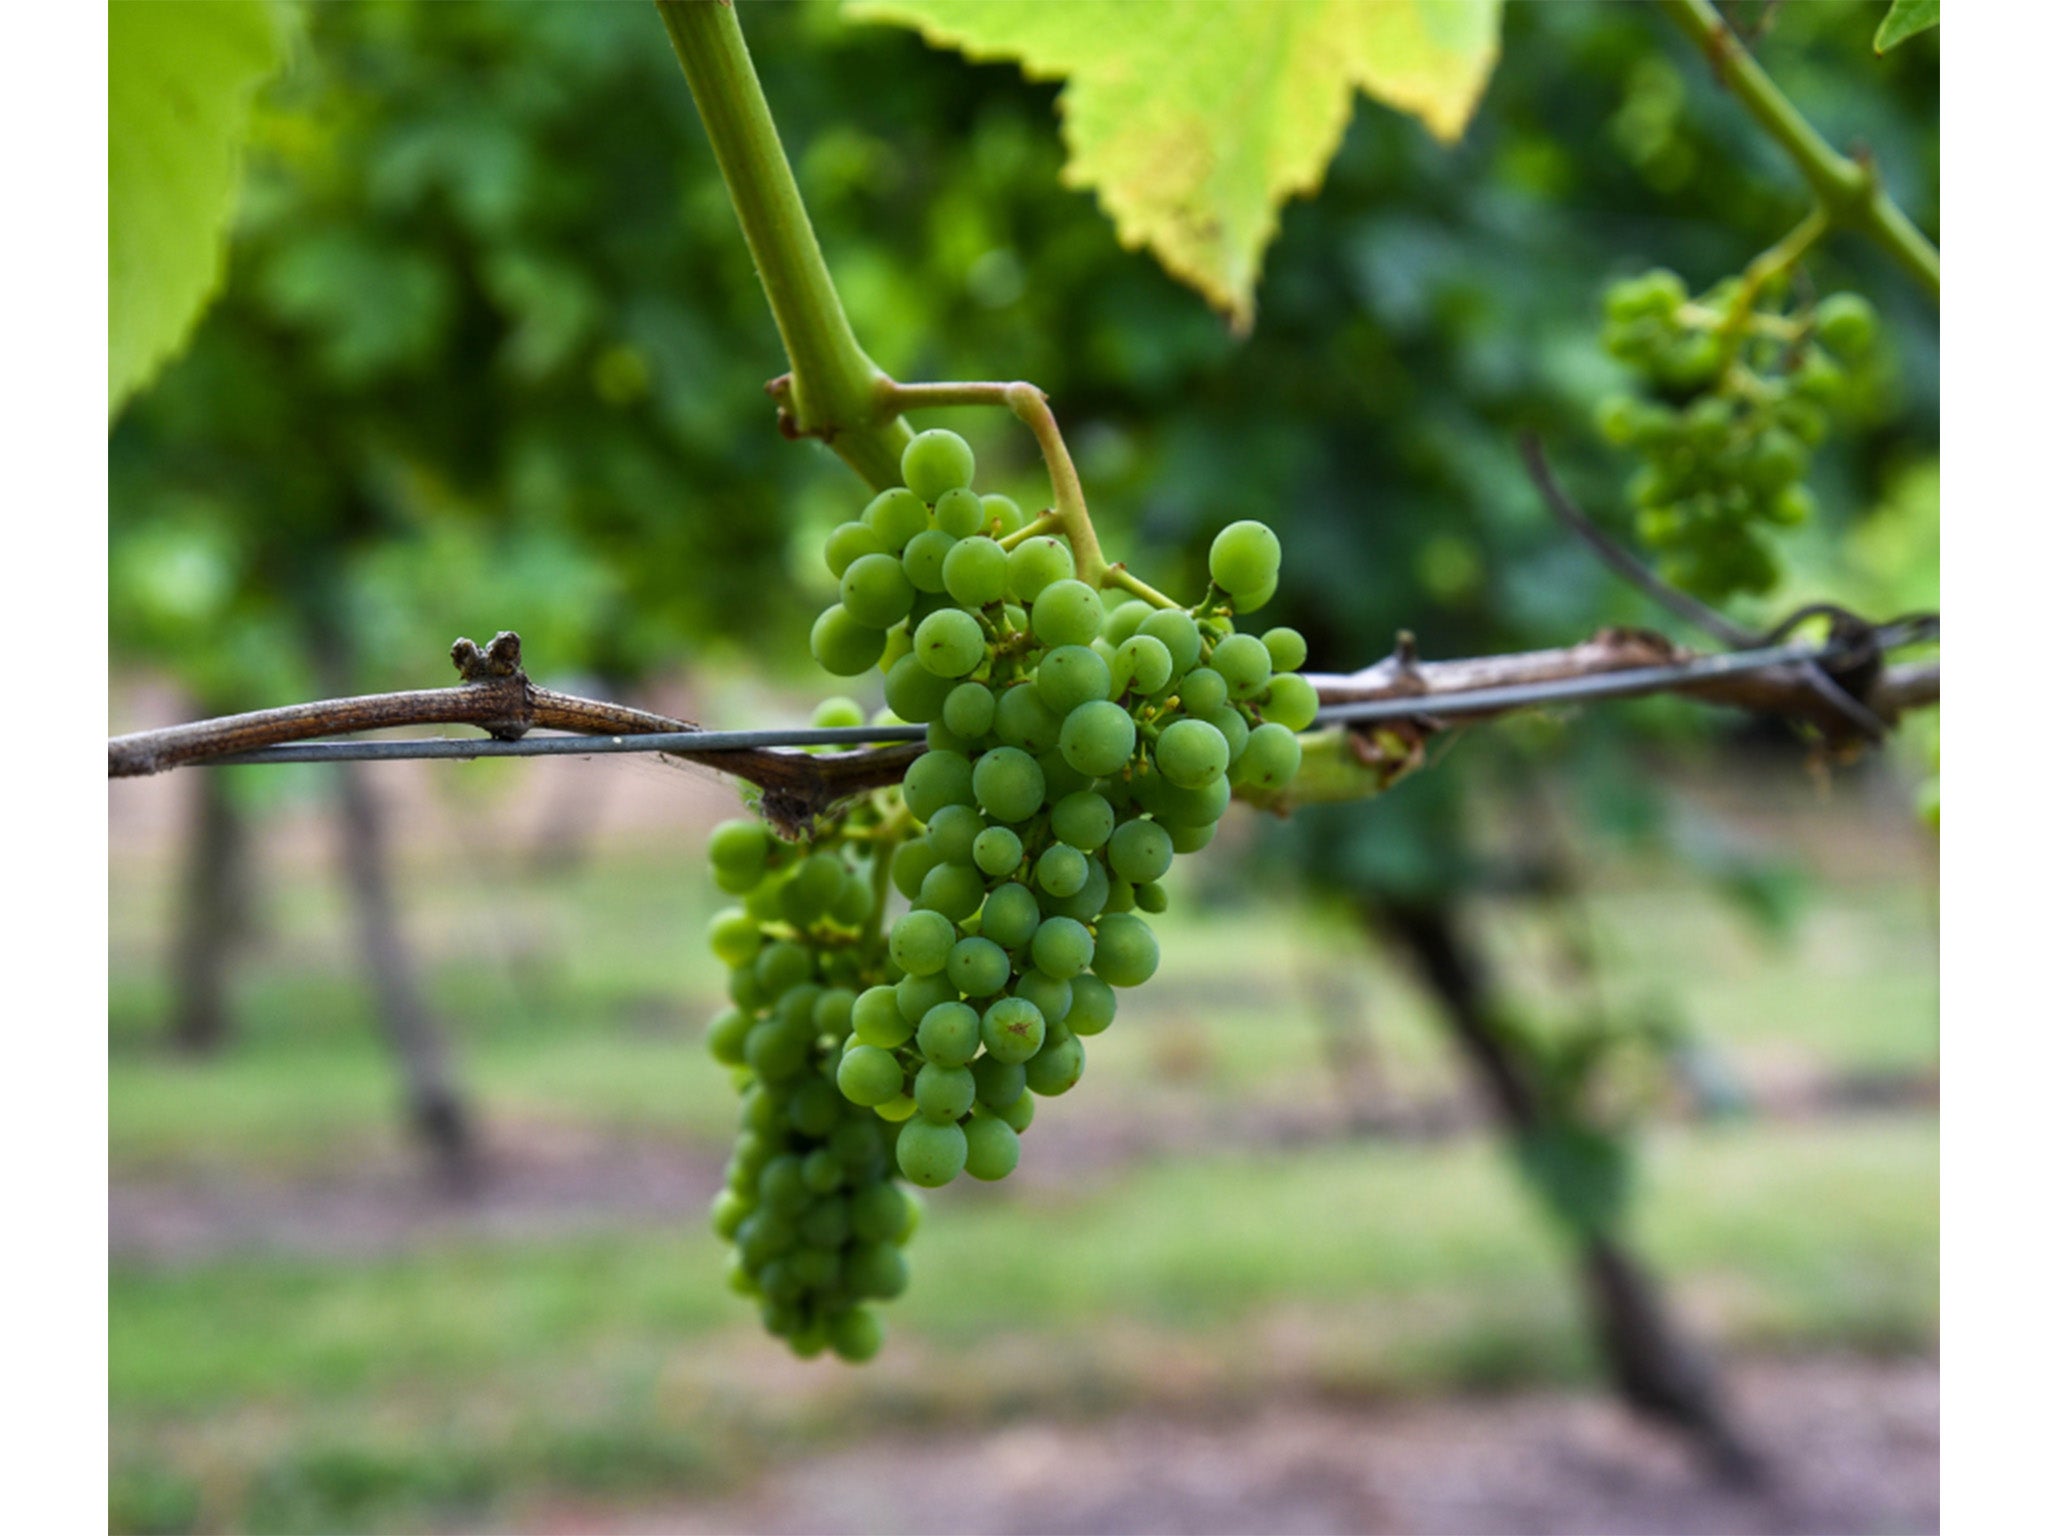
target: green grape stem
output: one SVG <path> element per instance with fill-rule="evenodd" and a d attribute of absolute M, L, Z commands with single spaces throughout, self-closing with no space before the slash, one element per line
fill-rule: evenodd
<path fill-rule="evenodd" d="M 878 489 L 896 483 L 900 456 L 910 434 L 907 423 L 877 408 L 876 382 L 884 377 L 859 344 L 837 294 L 731 5 L 713 0 L 655 0 L 705 127 L 792 367 L 786 401 L 797 432 L 821 436 L 848 464 Z"/>
<path fill-rule="evenodd" d="M 1734 365 L 1739 356 L 1743 332 L 1756 324 L 1755 305 L 1765 286 L 1794 267 L 1826 233 L 1832 221 L 1825 203 L 1814 207 L 1793 229 L 1751 260 L 1745 268 L 1734 299 L 1721 326 L 1722 370 L 1725 375 Z"/>

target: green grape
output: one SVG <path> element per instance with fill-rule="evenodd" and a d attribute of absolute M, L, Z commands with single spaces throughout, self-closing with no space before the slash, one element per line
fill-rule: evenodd
<path fill-rule="evenodd" d="M 761 1174 L 759 1187 L 762 1204 L 772 1210 L 785 1214 L 803 1209 L 809 1202 L 809 1189 L 803 1178 L 802 1159 L 788 1153 L 772 1158 Z"/>
<path fill-rule="evenodd" d="M 1043 771 L 1029 754 L 1015 747 L 994 748 L 976 761 L 972 775 L 973 791 L 979 803 L 993 820 L 1011 823 L 1021 822 L 1037 811 L 1043 802 L 1045 789 Z"/>
<path fill-rule="evenodd" d="M 1043 910 L 1053 915 L 1069 917 L 1085 923 L 1101 911 L 1111 889 L 1111 879 L 1099 860 L 1084 857 L 1084 877 L 1081 887 L 1070 895 L 1061 898 L 1049 895 Z"/>
<path fill-rule="evenodd" d="M 899 1096 L 903 1088 L 903 1072 L 891 1051 L 872 1044 L 860 1044 L 847 1051 L 841 1059 L 836 1076 L 838 1086 L 849 1102 L 865 1107 L 872 1107 Z"/>
<path fill-rule="evenodd" d="M 868 1308 L 854 1307 L 838 1315 L 831 1323 L 829 1334 L 830 1347 L 842 1360 L 856 1364 L 872 1360 L 879 1351 L 885 1338 L 884 1326 Z"/>
<path fill-rule="evenodd" d="M 735 1066 L 744 1065 L 746 1041 L 754 1022 L 748 1013 L 734 1008 L 721 1013 L 706 1029 L 706 1044 L 714 1059 L 725 1065 Z"/>
<path fill-rule="evenodd" d="M 967 1147 L 963 1169 L 971 1176 L 981 1181 L 998 1181 L 1008 1176 L 1018 1165 L 1020 1150 L 1017 1134 L 1008 1124 L 993 1115 L 977 1115 L 963 1126 Z"/>
<path fill-rule="evenodd" d="M 915 596 L 915 590 L 900 561 L 888 554 L 871 554 L 860 557 L 849 566 L 840 583 L 840 604 L 852 619 L 875 630 L 881 630 L 909 616 Z"/>
<path fill-rule="evenodd" d="M 858 727 L 864 723 L 865 717 L 860 705 L 853 699 L 843 696 L 834 696 L 821 701 L 812 712 L 810 724 L 817 728 L 839 728 Z"/>
<path fill-rule="evenodd" d="M 920 1116 L 927 1120 L 943 1122 L 955 1121 L 966 1115 L 972 1105 L 975 1089 L 973 1075 L 963 1066 L 928 1062 L 918 1070 L 914 1091 Z"/>
<path fill-rule="evenodd" d="M 1046 802 L 1052 805 L 1069 794 L 1094 789 L 1097 784 L 1096 776 L 1076 769 L 1060 754 L 1055 743 L 1054 749 L 1038 753 L 1036 757 L 1046 781 Z"/>
<path fill-rule="evenodd" d="M 890 869 L 891 879 L 899 893 L 907 898 L 915 898 L 924 878 L 941 860 L 925 838 L 912 838 L 899 847 Z"/>
<path fill-rule="evenodd" d="M 895 985 L 898 1010 L 914 1027 L 932 1008 L 947 1002 L 958 1000 L 958 994 L 942 969 L 926 975 L 907 975 Z"/>
<path fill-rule="evenodd" d="M 904 448 L 900 465 L 905 485 L 925 503 L 937 502 L 947 491 L 971 485 L 976 461 L 971 447 L 957 434 L 944 429 L 933 429 L 917 433 Z"/>
<path fill-rule="evenodd" d="M 1095 941 L 1082 924 L 1070 918 L 1056 916 L 1044 920 L 1035 931 L 1031 943 L 1032 958 L 1036 967 L 1055 979 L 1067 980 L 1087 968 L 1094 954 Z"/>
<path fill-rule="evenodd" d="M 807 1187 L 816 1194 L 830 1194 L 844 1183 L 845 1177 L 843 1165 L 828 1150 L 820 1148 L 810 1153 L 803 1161 L 803 1174 Z"/>
<path fill-rule="evenodd" d="M 740 1224 L 752 1213 L 749 1203 L 735 1191 L 726 1188 L 715 1198 L 712 1210 L 712 1228 L 720 1238 L 730 1241 L 736 1233 Z"/>
<path fill-rule="evenodd" d="M 1027 1090 L 1010 1107 L 998 1111 L 998 1117 L 1021 1135 L 1032 1123 L 1035 1117 L 1035 1098 Z"/>
<path fill-rule="evenodd" d="M 972 615 L 960 609 L 944 608 L 929 615 L 917 626 L 915 640 L 917 659 L 927 670 L 940 677 L 950 679 L 962 677 L 979 665 L 986 651 L 986 643 L 981 628 Z"/>
<path fill-rule="evenodd" d="M 915 910 L 898 919 L 890 932 L 889 947 L 891 958 L 910 976 L 927 976 L 942 971 L 956 936 L 953 923 L 942 914 L 928 910 Z"/>
<path fill-rule="evenodd" d="M 843 576 L 847 568 L 857 559 L 867 554 L 887 554 L 882 538 L 869 524 L 859 521 L 848 521 L 835 528 L 824 544 L 824 554 L 828 570 L 835 580 Z"/>
<path fill-rule="evenodd" d="M 985 1052 L 974 1060 L 970 1068 L 976 1084 L 977 1107 L 975 1112 L 978 1116 L 984 1108 L 1000 1110 L 1013 1104 L 1026 1089 L 1022 1062 L 1001 1060 L 993 1054 Z"/>
<path fill-rule="evenodd" d="M 755 975 L 767 997 L 774 998 L 808 980 L 811 974 L 811 956 L 807 949 L 793 942 L 778 941 L 767 946 L 755 961 Z"/>
<path fill-rule="evenodd" d="M 1267 720 L 1297 732 L 1308 729 L 1320 711 L 1320 702 L 1314 687 L 1299 675 L 1288 673 L 1274 677 L 1261 710 Z"/>
<path fill-rule="evenodd" d="M 1234 633 L 1221 641 L 1212 652 L 1211 665 L 1225 680 L 1232 698 L 1242 700 L 1253 697 L 1266 687 L 1272 673 L 1271 658 L 1263 642 L 1248 635 Z"/>
<path fill-rule="evenodd" d="M 1111 669 L 1098 654 L 1084 645 L 1066 644 L 1051 650 L 1041 659 L 1035 684 L 1040 701 L 1053 713 L 1063 716 L 1079 705 L 1108 697 L 1111 690 Z"/>
<path fill-rule="evenodd" d="M 730 967 L 747 964 L 759 953 L 764 941 L 759 927 L 741 908 L 727 907 L 716 913 L 708 926 L 709 947 L 720 962 Z"/>
<path fill-rule="evenodd" d="M 869 503 L 862 515 L 862 521 L 873 529 L 887 552 L 900 552 L 909 541 L 928 526 L 927 511 L 922 501 L 909 490 L 899 487 L 882 492 Z"/>
<path fill-rule="evenodd" d="M 1029 604 L 1035 603 L 1045 589 L 1057 582 L 1073 578 L 1075 568 L 1072 555 L 1064 543 L 1051 536 L 1040 536 L 1024 541 L 1008 554 L 1008 588 L 1020 601 Z"/>
<path fill-rule="evenodd" d="M 1266 722 L 1255 729 L 1231 776 L 1235 784 L 1262 790 L 1276 790 L 1291 780 L 1300 765 L 1301 751 L 1299 740 L 1293 732 L 1278 723 Z"/>
<path fill-rule="evenodd" d="M 1031 602 L 1031 625 L 1033 634 L 1047 647 L 1086 646 L 1100 631 L 1104 616 L 1099 594 L 1087 584 L 1070 578 L 1054 581 L 1045 586 Z"/>
<path fill-rule="evenodd" d="M 943 573 L 945 559 L 956 542 L 955 537 L 934 527 L 916 535 L 905 548 L 902 559 L 903 568 L 913 587 L 923 594 L 941 594 L 945 589 Z"/>
<path fill-rule="evenodd" d="M 1128 598 L 1108 610 L 1104 622 L 1103 635 L 1113 647 L 1120 647 L 1138 632 L 1139 625 L 1152 610 L 1147 602 L 1134 598 Z"/>
<path fill-rule="evenodd" d="M 1181 719 L 1168 726 L 1161 734 L 1154 748 L 1154 758 L 1161 773 L 1174 784 L 1187 789 L 1199 789 L 1222 777 L 1229 764 L 1230 752 L 1226 738 L 1216 727 L 1198 719 Z"/>
<path fill-rule="evenodd" d="M 1204 715 L 1226 706 L 1229 699 L 1229 684 L 1220 673 L 1210 668 L 1204 667 L 1189 671 L 1181 680 L 1178 690 L 1182 709 L 1190 715 Z"/>
<path fill-rule="evenodd" d="M 1010 978 L 1010 961 L 1002 947 L 986 937 L 968 937 L 956 943 L 949 955 L 946 968 L 948 977 L 956 988 L 969 997 L 987 997 L 1001 991 Z"/>
<path fill-rule="evenodd" d="M 1036 868 L 1036 879 L 1041 888 L 1050 896 L 1063 898 L 1075 895 L 1087 881 L 1088 861 L 1081 851 L 1062 843 L 1056 843 L 1039 856 Z"/>
<path fill-rule="evenodd" d="M 981 505 L 988 530 L 993 537 L 1000 538 L 1023 527 L 1026 520 L 1021 509 L 1013 499 L 998 494 L 981 497 Z"/>
<path fill-rule="evenodd" d="M 892 1182 L 875 1182 L 857 1190 L 850 1201 L 850 1225 L 853 1236 L 863 1243 L 882 1243 L 897 1237 L 907 1220 L 908 1203 L 900 1190 Z"/>
<path fill-rule="evenodd" d="M 911 1036 L 911 1023 L 897 1007 L 897 994 L 894 987 L 869 987 L 854 999 L 854 1032 L 863 1044 L 876 1044 L 891 1052 Z"/>
<path fill-rule="evenodd" d="M 1009 584 L 1009 556 L 995 540 L 977 535 L 960 539 L 946 551 L 942 572 L 945 591 L 965 608 L 978 608 L 1000 601 Z"/>
<path fill-rule="evenodd" d="M 1110 986 L 1100 976 L 1083 972 L 1071 980 L 1071 1002 L 1062 1022 L 1071 1033 L 1082 1036 L 1093 1036 L 1101 1033 L 1113 1022 L 1117 1007 L 1116 997 Z"/>
<path fill-rule="evenodd" d="M 987 895 L 982 912 L 982 935 L 1008 950 L 1017 949 L 1028 943 L 1040 923 L 1040 910 L 1036 899 L 1027 887 L 1018 882 L 1009 882 L 998 886 Z"/>
<path fill-rule="evenodd" d="M 1012 873 L 1021 865 L 1023 854 L 1022 843 L 1015 832 L 1006 827 L 991 827 L 976 835 L 970 854 L 976 867 L 992 879 L 999 879 Z"/>
<path fill-rule="evenodd" d="M 921 883 L 915 905 L 920 908 L 936 911 L 955 922 L 965 921 L 980 905 L 983 897 L 983 881 L 978 871 L 969 865 L 943 863 L 934 866 Z"/>
<path fill-rule="evenodd" d="M 846 1196 L 840 1196 L 819 1201 L 806 1213 L 799 1226 L 800 1237 L 807 1244 L 821 1249 L 836 1250 L 845 1244 L 851 1233 Z"/>
<path fill-rule="evenodd" d="M 1765 505 L 1765 515 L 1773 522 L 1785 527 L 1796 527 L 1805 523 L 1811 516 L 1816 505 L 1811 492 L 1803 485 L 1792 485 L 1779 490 Z"/>
<path fill-rule="evenodd" d="M 1000 1063 L 1023 1064 L 1041 1048 L 1047 1025 L 1041 1010 L 1022 996 L 1005 996 L 992 1002 L 980 1020 L 980 1039 L 992 1059 Z"/>
<path fill-rule="evenodd" d="M 805 906 L 821 915 L 839 895 L 849 877 L 845 865 L 836 857 L 823 853 L 814 853 L 799 863 L 786 891 L 801 893 Z"/>
<path fill-rule="evenodd" d="M 1082 704 L 1067 715 L 1061 726 L 1059 740 L 1060 755 L 1077 771 L 1099 777 L 1116 772 L 1128 761 L 1136 744 L 1135 726 L 1129 714 L 1107 699 Z"/>
<path fill-rule="evenodd" d="M 899 1098 L 875 1107 L 875 1114 L 881 1119 L 893 1124 L 900 1124 L 917 1113 L 915 1098 L 907 1092 Z"/>
<path fill-rule="evenodd" d="M 1622 447 L 1638 439 L 1641 421 L 1639 402 L 1631 395 L 1619 393 L 1605 396 L 1596 404 L 1594 411 L 1595 424 L 1602 437 L 1611 444 Z"/>
<path fill-rule="evenodd" d="M 913 815 L 929 824 L 944 807 L 951 805 L 971 806 L 974 798 L 973 768 L 966 757 L 949 751 L 927 751 L 912 762 L 903 779 L 903 799 Z"/>
<path fill-rule="evenodd" d="M 982 499 L 963 486 L 944 491 L 933 503 L 933 521 L 936 529 L 957 540 L 979 535 L 985 523 L 985 515 Z"/>
<path fill-rule="evenodd" d="M 1109 863 L 1119 877 L 1134 884 L 1157 882 L 1171 866 L 1174 851 L 1170 837 L 1157 822 L 1133 818 L 1118 826 L 1108 844 Z"/>
<path fill-rule="evenodd" d="M 940 718 L 946 700 L 955 684 L 953 680 L 935 675 L 914 653 L 905 655 L 889 668 L 884 681 L 884 695 L 889 707 L 900 719 L 913 724 L 926 724 Z"/>
<path fill-rule="evenodd" d="M 1226 745 L 1229 765 L 1234 765 L 1248 741 L 1250 727 L 1236 707 L 1225 706 L 1197 718 L 1222 734 Z"/>
<path fill-rule="evenodd" d="M 1116 826 L 1115 811 L 1106 798 L 1089 790 L 1078 790 L 1067 794 L 1054 804 L 1051 815 L 1051 824 L 1054 835 L 1062 842 L 1085 852 L 1092 852 L 1108 841 Z"/>
<path fill-rule="evenodd" d="M 757 821 L 736 819 L 722 822 L 712 829 L 707 846 L 708 857 L 718 874 L 745 881 L 744 889 L 752 889 L 767 871 L 771 845 L 770 833 Z"/>
<path fill-rule="evenodd" d="M 890 1299 L 901 1294 L 907 1284 L 908 1270 L 900 1249 L 894 1242 L 880 1241 L 860 1244 L 850 1250 L 842 1273 L 843 1281 L 851 1294 L 879 1299 Z M 898 1157 L 900 1167 L 902 1146 L 899 1138 Z M 948 1182 L 949 1175 L 935 1182 Z M 964 1145 L 960 1154 L 964 1166 Z"/>
<path fill-rule="evenodd" d="M 989 688 L 978 682 L 969 681 L 958 684 L 947 696 L 940 720 L 957 737 L 970 741 L 986 735 L 993 729 L 996 709 L 995 695 Z"/>
<path fill-rule="evenodd" d="M 1057 979 L 1034 967 L 1018 978 L 1014 996 L 1036 1008 L 1049 1028 L 1063 1020 L 1071 1004 L 1073 995 L 1071 981 L 1064 979 Z"/>
<path fill-rule="evenodd" d="M 1170 655 L 1174 675 L 1181 675 L 1196 666 L 1200 658 L 1201 636 L 1194 620 L 1184 611 L 1177 609 L 1151 611 L 1138 625 L 1137 633 L 1155 638 L 1164 644 Z"/>
<path fill-rule="evenodd" d="M 1276 582 L 1281 556 L 1279 540 L 1269 527 L 1258 521 L 1245 520 L 1233 523 L 1220 532 L 1212 543 L 1209 555 L 1209 573 L 1218 587 L 1233 594 L 1251 593 L 1270 588 Z"/>
<path fill-rule="evenodd" d="M 897 1164 L 904 1176 L 913 1183 L 928 1188 L 940 1187 L 957 1177 L 964 1167 L 967 1154 L 967 1140 L 959 1125 L 925 1118 L 921 1115 L 905 1122 L 896 1145 Z M 973 1079 L 963 1071 L 959 1074 L 971 1085 Z"/>
<path fill-rule="evenodd" d="M 1876 313 L 1867 300 L 1854 293 L 1842 292 L 1831 295 L 1816 306 L 1813 317 L 1815 332 L 1822 344 L 1848 362 L 1858 361 L 1869 353 L 1876 337 Z"/>
<path fill-rule="evenodd" d="M 925 1014 L 916 1031 L 917 1048 L 929 1062 L 944 1067 L 963 1067 L 972 1059 L 980 1045 L 981 1020 L 973 1006 L 955 1001 L 940 1004 Z M 987 943 L 977 939 L 963 943 Z"/>
<path fill-rule="evenodd" d="M 929 819 L 927 839 L 942 862 L 953 864 L 965 863 L 971 858 L 974 840 L 985 829 L 985 822 L 971 805 L 956 803 L 940 807 Z"/>
<path fill-rule="evenodd" d="M 997 696 L 995 731 L 1005 744 L 1033 753 L 1043 752 L 1057 745 L 1063 717 L 1055 713 L 1044 703 L 1036 685 L 1027 683 L 1007 688 Z"/>
<path fill-rule="evenodd" d="M 1750 485 L 1760 492 L 1769 493 L 1792 486 L 1807 472 L 1809 455 L 1799 439 L 1782 427 L 1772 426 L 1760 434 L 1743 466 Z"/>
<path fill-rule="evenodd" d="M 822 995 L 815 1006 L 813 1016 L 813 1026 L 822 1036 L 843 1037 L 850 1032 L 852 1008 L 857 995 L 850 987 L 834 986 Z"/>
<path fill-rule="evenodd" d="M 1141 695 L 1152 695 L 1165 688 L 1173 673 L 1172 655 L 1157 637 L 1135 634 L 1123 640 L 1116 649 L 1111 668 L 1111 695 L 1121 694 L 1127 688 Z"/>
<path fill-rule="evenodd" d="M 1057 1043 L 1048 1043 L 1025 1066 L 1028 1089 L 1032 1094 L 1049 1097 L 1064 1094 L 1078 1083 L 1085 1068 L 1086 1051 L 1080 1038 L 1070 1035 Z"/>
<path fill-rule="evenodd" d="M 1127 913 L 1105 915 L 1098 924 L 1093 964 L 1096 975 L 1113 986 L 1131 987 L 1140 985 L 1154 974 L 1158 965 L 1159 951 L 1156 938 L 1142 918 Z"/>

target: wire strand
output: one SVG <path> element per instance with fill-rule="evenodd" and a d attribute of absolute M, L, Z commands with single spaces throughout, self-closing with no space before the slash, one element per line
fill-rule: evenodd
<path fill-rule="evenodd" d="M 780 748 L 843 747 L 924 742 L 927 730 L 920 725 L 877 725 L 841 728 L 796 727 L 725 731 L 686 731 L 622 735 L 531 734 L 513 741 L 484 737 L 309 741 L 200 760 L 191 766 L 600 755 L 675 752 L 698 754 Z M 1521 707 L 1633 697 L 1780 666 L 1824 663 L 1849 654 L 1859 643 L 1887 650 L 1929 638 L 1934 624 L 1917 617 L 1877 628 L 1860 642 L 1834 641 L 1818 645 L 1788 644 L 1702 656 L 1682 662 L 1544 681 L 1334 704 L 1322 708 L 1310 728 L 1398 718 L 1483 715 Z"/>

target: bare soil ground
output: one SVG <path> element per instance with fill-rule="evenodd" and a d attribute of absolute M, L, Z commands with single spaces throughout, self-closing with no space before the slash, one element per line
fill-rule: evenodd
<path fill-rule="evenodd" d="M 1741 1364 L 1729 1381 L 1739 1413 L 1773 1462 L 1770 1482 L 1754 1490 L 1731 1487 L 1703 1472 L 1671 1441 L 1597 1395 L 1547 1392 L 1409 1403 L 1276 1402 L 1227 1423 L 1139 1414 L 1093 1422 L 1024 1424 L 949 1435 L 887 1436 L 778 1467 L 741 1495 L 716 1502 L 631 1510 L 560 1506 L 530 1512 L 518 1528 L 572 1532 L 773 1533 L 964 1536 L 968 1533 L 1260 1533 L 1370 1532 L 1398 1536 L 1538 1536 L 1542 1533 L 1627 1533 L 1631 1536 L 1857 1536 L 1938 1530 L 1938 1368 L 1935 1363 L 1826 1357 Z"/>

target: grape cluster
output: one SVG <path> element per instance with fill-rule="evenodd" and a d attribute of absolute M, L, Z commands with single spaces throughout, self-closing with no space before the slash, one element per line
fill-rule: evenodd
<path fill-rule="evenodd" d="M 1640 538 L 1661 556 L 1661 573 L 1674 584 L 1711 600 L 1773 587 L 1779 574 L 1767 529 L 1796 526 L 1811 516 L 1813 496 L 1805 483 L 1811 452 L 1828 430 L 1830 410 L 1872 356 L 1876 327 L 1872 306 L 1855 293 L 1838 293 L 1811 307 L 1789 308 L 1780 303 L 1781 278 L 1753 294 L 1735 277 L 1692 297 L 1675 273 L 1658 269 L 1614 284 L 1606 293 L 1605 347 L 1638 374 L 1642 392 L 1608 396 L 1595 407 L 1598 425 L 1609 442 L 1636 450 L 1643 462 L 1629 486 Z"/>
<path fill-rule="evenodd" d="M 884 1124 L 850 1111 L 833 1078 L 859 991 L 884 975 L 876 954 L 874 862 L 859 855 L 879 813 L 862 805 L 803 849 L 777 840 L 758 820 L 728 820 L 713 831 L 709 849 L 715 881 L 744 904 L 719 911 L 709 923 L 709 946 L 729 970 L 729 1005 L 707 1028 L 708 1047 L 743 1083 L 741 1129 L 713 1215 L 714 1229 L 734 1246 L 729 1278 L 735 1289 L 760 1301 L 764 1325 L 805 1356 L 830 1347 L 849 1361 L 869 1359 L 881 1345 L 881 1324 L 864 1302 L 900 1295 L 909 1277 L 901 1246 L 914 1229 L 918 1212 L 892 1177 L 893 1149 Z"/>
<path fill-rule="evenodd" d="M 972 491 L 973 451 L 955 433 L 917 434 L 901 460 L 905 486 L 885 491 L 825 541 L 840 595 L 811 631 L 816 659 L 841 677 L 880 667 L 889 711 L 927 729 L 927 745 L 896 790 L 873 795 L 804 849 L 778 843 L 754 822 L 726 823 L 712 839 L 719 883 L 747 900 L 713 919 L 712 947 L 731 968 L 733 1008 L 711 1026 L 712 1051 L 737 1069 L 746 1099 L 743 1134 L 714 1223 L 735 1245 L 734 1286 L 761 1299 L 765 1324 L 799 1350 L 866 1359 L 881 1337 L 865 1301 L 896 1295 L 905 1279 L 900 1250 L 916 1211 L 893 1180 L 936 1188 L 961 1175 L 996 1181 L 1014 1170 L 1038 1100 L 1072 1090 L 1086 1069 L 1086 1042 L 1113 1023 L 1121 990 L 1145 983 L 1159 966 L 1159 943 L 1143 916 L 1167 908 L 1163 878 L 1176 858 L 1207 846 L 1236 786 L 1276 791 L 1293 778 L 1317 696 L 1299 672 L 1307 647 L 1293 629 L 1240 633 L 1234 621 L 1274 595 L 1280 559 L 1278 538 L 1261 522 L 1232 523 L 1211 545 L 1209 595 L 1192 611 L 1133 599 L 1113 608 L 1078 574 L 1071 546 L 1057 534 L 1028 534 L 1015 502 Z M 911 905 L 885 931 L 877 904 L 893 886 Z"/>

